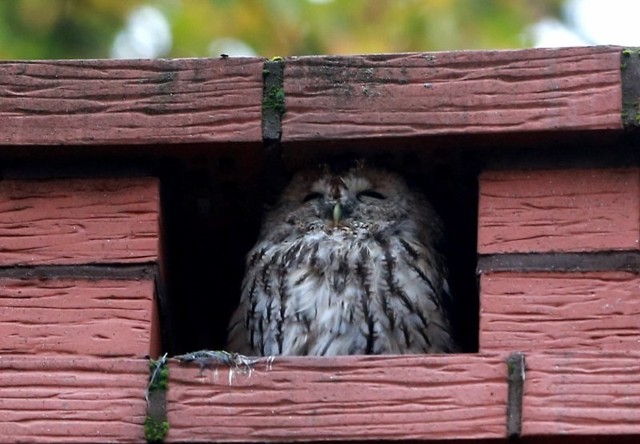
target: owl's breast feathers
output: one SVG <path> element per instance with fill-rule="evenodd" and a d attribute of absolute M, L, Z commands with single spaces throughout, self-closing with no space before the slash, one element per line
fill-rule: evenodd
<path fill-rule="evenodd" d="M 380 226 L 378 230 L 347 225 L 307 227 L 273 239 L 268 236 L 256 245 L 248 257 L 246 274 L 242 287 L 241 303 L 230 324 L 229 347 L 232 351 L 253 355 L 332 355 L 355 354 L 430 353 L 450 352 L 456 349 L 451 335 L 447 308 L 449 295 L 444 261 L 430 239 L 422 239 L 413 225 L 409 221 L 404 228 Z"/>

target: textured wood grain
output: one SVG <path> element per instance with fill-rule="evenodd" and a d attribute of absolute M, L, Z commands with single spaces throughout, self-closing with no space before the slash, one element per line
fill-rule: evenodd
<path fill-rule="evenodd" d="M 527 355 L 527 378 L 525 383 L 523 435 L 602 435 L 631 434 L 640 435 L 640 352 L 636 351 L 622 354 L 582 353 L 543 354 L 537 353 Z"/>
<path fill-rule="evenodd" d="M 198 368 L 170 365 L 171 379 L 168 395 L 168 417 L 172 427 L 166 441 L 282 441 L 368 439 L 425 439 L 502 437 L 506 432 L 506 365 L 502 356 L 448 355 L 402 357 L 278 358 L 269 366 L 262 359 L 251 374 L 236 374 L 230 383 L 228 369 L 205 370 L 201 375 Z"/>
<path fill-rule="evenodd" d="M 158 255 L 159 220 L 159 184 L 155 178 L 114 178 L 108 179 L 10 180 L 0 181 L 0 265 L 39 264 L 132 263 L 155 261 Z"/>
<path fill-rule="evenodd" d="M 622 169 L 593 169 L 514 171 L 487 171 L 480 176 L 478 238 L 478 250 L 480 254 L 523 252 L 564 252 L 627 250 L 640 250 L 640 168 Z"/>
<path fill-rule="evenodd" d="M 75 60 L 0 62 L 0 143 L 4 145 L 111 144 L 134 144 L 261 141 L 262 58 L 230 58 L 226 59 L 120 60 Z"/>
<path fill-rule="evenodd" d="M 523 351 L 570 350 L 632 351 L 640 349 L 640 275 L 636 273 L 617 272 L 563 273 L 513 273 L 506 272 L 481 275 L 480 288 L 481 296 L 480 333 L 479 337 L 480 349 L 484 352 L 514 350 Z"/>
<path fill-rule="evenodd" d="M 148 376 L 148 362 L 144 360 L 108 360 L 85 357 L 67 358 L 21 357 L 2 355 L 0 359 L 0 443 L 26 442 L 41 443 L 77 443 L 100 442 L 139 443 L 144 441 L 143 423 L 146 415 L 144 392 L 146 388 Z"/>
<path fill-rule="evenodd" d="M 1 278 L 0 283 L 0 354 L 55 355 L 81 355 L 142 357 L 157 350 L 149 350 L 152 346 L 157 348 L 157 337 L 152 341 L 152 325 L 154 286 L 153 281 L 59 279 L 17 279 Z"/>
<path fill-rule="evenodd" d="M 398 54 L 339 57 L 324 56 L 287 59 L 285 66 L 286 113 L 283 122 L 283 141 L 420 136 L 439 134 L 494 134 L 519 132 L 621 129 L 620 47 L 593 47 L 588 48 L 538 49 L 503 51 Z"/>

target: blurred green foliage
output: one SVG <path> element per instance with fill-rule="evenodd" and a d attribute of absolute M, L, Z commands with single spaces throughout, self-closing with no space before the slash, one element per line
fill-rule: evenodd
<path fill-rule="evenodd" d="M 81 58 L 109 58 L 115 36 L 126 26 L 128 14 L 143 5 L 154 6 L 165 16 L 171 29 L 172 43 L 170 50 L 158 56 L 167 57 L 203 57 L 212 55 L 211 42 L 217 39 L 230 38 L 239 40 L 250 46 L 256 54 L 268 57 L 275 55 L 340 54 L 497 48 L 514 48 L 532 45 L 523 31 L 542 17 L 560 17 L 563 0 L 314 0 L 132 0 L 124 1 L 102 0 L 2 0 L 0 4 L 0 59 Z"/>

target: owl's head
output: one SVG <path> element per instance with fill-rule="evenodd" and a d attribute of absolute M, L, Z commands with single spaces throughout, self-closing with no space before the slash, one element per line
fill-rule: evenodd
<path fill-rule="evenodd" d="M 322 230 L 326 232 L 346 230 L 366 235 L 370 235 L 396 227 L 411 228 L 417 230 L 440 231 L 440 224 L 437 215 L 422 195 L 411 190 L 401 176 L 392 172 L 372 167 L 359 162 L 354 166 L 347 168 L 335 168 L 325 165 L 297 173 L 284 191 L 277 205 L 269 213 L 265 222 L 267 226 L 283 225 L 303 231 Z"/>

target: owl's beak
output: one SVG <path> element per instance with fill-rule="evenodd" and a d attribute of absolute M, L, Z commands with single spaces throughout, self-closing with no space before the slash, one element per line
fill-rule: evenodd
<path fill-rule="evenodd" d="M 337 226 L 340 219 L 342 215 L 342 212 L 341 207 L 339 203 L 336 203 L 333 209 L 332 215 L 333 219 L 334 226 Z"/>

